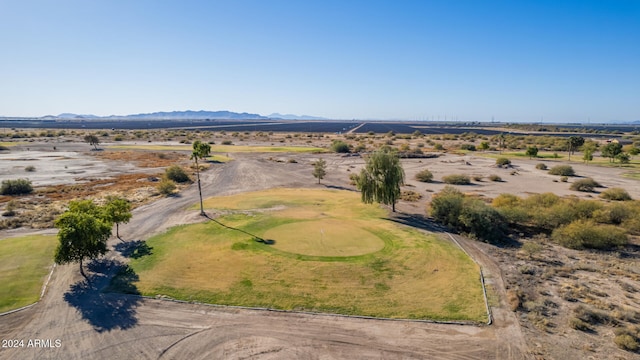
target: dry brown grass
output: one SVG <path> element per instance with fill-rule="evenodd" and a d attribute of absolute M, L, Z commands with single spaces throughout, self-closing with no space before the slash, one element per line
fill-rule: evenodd
<path fill-rule="evenodd" d="M 115 161 L 134 162 L 137 166 L 146 168 L 159 167 L 164 167 L 176 164 L 177 162 L 188 161 L 188 155 L 183 153 L 179 153 L 175 151 L 167 151 L 163 152 L 157 151 L 138 151 L 125 150 L 121 151 L 105 151 L 98 154 L 99 158 Z"/>

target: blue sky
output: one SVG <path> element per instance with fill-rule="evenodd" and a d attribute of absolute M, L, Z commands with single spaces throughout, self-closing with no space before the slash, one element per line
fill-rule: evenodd
<path fill-rule="evenodd" d="M 245 0 L 211 1 L 117 0 L 0 0 L 0 116 L 40 116 L 65 112 L 104 115 L 180 110 L 225 110 L 269 114 L 273 112 L 304 114 L 340 119 L 454 119 L 470 121 L 510 121 L 599 122 L 613 120 L 640 120 L 640 0 L 561 1 L 465 0 L 415 1 L 311 1 Z"/>

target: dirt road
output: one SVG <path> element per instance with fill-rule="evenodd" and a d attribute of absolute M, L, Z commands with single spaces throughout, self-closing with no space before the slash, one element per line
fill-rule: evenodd
<path fill-rule="evenodd" d="M 123 258 L 113 250 L 104 260 L 93 265 L 90 269 L 93 274 L 91 285 L 84 283 L 75 265 L 61 266 L 55 270 L 47 293 L 40 303 L 28 309 L 0 317 L 0 339 L 23 340 L 23 347 L 0 348 L 0 359 L 209 359 L 213 358 L 308 359 L 378 358 L 393 359 L 527 359 L 523 337 L 513 313 L 499 309 L 494 310 L 495 324 L 491 326 L 469 326 L 363 319 L 326 315 L 301 314 L 219 307 L 150 299 L 100 292 Z M 275 162 L 249 154 L 203 173 L 204 196 L 228 194 L 277 186 L 314 186 L 309 167 Z M 186 210 L 197 198 L 197 187 L 191 186 L 178 197 L 166 198 L 136 209 L 130 223 L 120 227 L 120 232 L 127 241 L 143 240 L 176 224 L 203 220 L 196 210 Z M 499 268 L 486 256 L 477 259 L 490 271 L 493 278 L 499 277 Z M 346 172 L 339 176 L 332 176 L 326 181 L 332 186 L 345 186 Z M 45 347 L 29 346 L 29 340 L 42 339 Z M 341 162 L 333 156 L 326 155 L 329 162 Z M 113 238 L 110 245 L 117 245 L 119 241 Z"/>

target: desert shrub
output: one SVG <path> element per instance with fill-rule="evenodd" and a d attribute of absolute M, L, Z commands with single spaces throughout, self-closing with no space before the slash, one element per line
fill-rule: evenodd
<path fill-rule="evenodd" d="M 9 149 L 9 147 L 1 145 L 0 146 L 0 151 L 8 151 Z"/>
<path fill-rule="evenodd" d="M 433 179 L 433 174 L 427 169 L 423 169 L 415 175 L 415 179 L 421 182 L 431 182 Z"/>
<path fill-rule="evenodd" d="M 233 142 L 230 140 L 224 140 L 220 143 L 223 145 L 233 145 Z"/>
<path fill-rule="evenodd" d="M 507 158 L 502 157 L 497 159 L 496 160 L 496 165 L 497 165 L 501 167 L 506 167 L 510 165 L 511 163 L 511 161 Z"/>
<path fill-rule="evenodd" d="M 183 168 L 177 165 L 173 165 L 166 169 L 165 172 L 166 178 L 173 181 L 177 183 L 181 183 L 188 182 L 191 180 Z"/>
<path fill-rule="evenodd" d="M 461 150 L 476 151 L 476 146 L 473 144 L 462 144 L 460 147 Z"/>
<path fill-rule="evenodd" d="M 618 225 L 635 214 L 632 208 L 628 207 L 621 203 L 614 203 L 600 210 L 595 212 L 593 216 L 596 221 L 602 223 Z"/>
<path fill-rule="evenodd" d="M 473 178 L 473 180 L 478 182 L 482 182 L 483 178 L 483 176 L 479 175 L 474 175 Z"/>
<path fill-rule="evenodd" d="M 121 135 L 116 135 L 113 140 L 116 141 L 123 141 L 124 139 L 125 138 Z"/>
<path fill-rule="evenodd" d="M 640 346 L 636 338 L 635 338 L 628 334 L 620 334 L 622 335 L 617 335 L 614 339 L 614 343 L 621 349 L 634 352 L 637 351 Z"/>
<path fill-rule="evenodd" d="M 17 203 L 13 200 L 12 200 L 8 202 L 5 207 L 5 211 L 3 212 L 2 216 L 8 217 L 15 216 L 16 214 Z"/>
<path fill-rule="evenodd" d="M 538 163 L 535 168 L 541 170 L 547 170 L 547 165 L 544 163 Z"/>
<path fill-rule="evenodd" d="M 349 175 L 350 185 L 356 185 L 360 175 L 353 173 Z"/>
<path fill-rule="evenodd" d="M 575 249 L 591 248 L 600 249 L 604 249 L 624 245 L 629 241 L 624 230 L 612 225 L 598 225 L 591 221 L 578 220 L 553 230 L 551 238 L 556 242 L 565 247 Z"/>
<path fill-rule="evenodd" d="M 530 241 L 527 242 L 523 244 L 521 249 L 531 258 L 533 255 L 538 253 L 542 251 L 543 249 L 542 245 L 536 242 Z"/>
<path fill-rule="evenodd" d="M 640 338 L 640 329 L 636 328 L 629 327 L 625 328 L 618 328 L 614 330 L 615 337 L 613 342 L 621 349 L 634 352 L 640 350 L 640 343 L 639 345 Z"/>
<path fill-rule="evenodd" d="M 560 179 L 561 182 L 566 182 L 564 183 L 568 182 L 568 177 L 566 176 L 561 176 Z"/>
<path fill-rule="evenodd" d="M 175 183 L 171 180 L 167 179 L 162 179 L 157 186 L 157 188 L 160 193 L 161 194 L 166 196 L 171 195 L 176 188 L 176 187 Z"/>
<path fill-rule="evenodd" d="M 448 184 L 459 185 L 469 185 L 471 182 L 469 176 L 461 174 L 453 174 L 451 175 L 447 175 L 442 178 L 443 182 L 444 182 Z"/>
<path fill-rule="evenodd" d="M 444 150 L 444 146 L 440 143 L 435 143 L 433 146 L 435 151 L 436 150 L 440 151 Z"/>
<path fill-rule="evenodd" d="M 430 215 L 439 222 L 455 228 L 459 226 L 459 216 L 462 210 L 464 199 L 463 193 L 451 186 L 447 186 L 433 197 L 430 206 Z"/>
<path fill-rule="evenodd" d="M 583 179 L 580 179 L 571 184 L 570 189 L 575 191 L 588 192 L 593 192 L 595 187 L 601 187 L 601 185 L 593 179 L 591 178 L 587 178 Z"/>
<path fill-rule="evenodd" d="M 574 318 L 570 318 L 569 322 L 569 326 L 574 329 L 576 330 L 585 331 L 592 331 L 591 327 L 587 323 L 583 321 L 578 318 L 572 317 Z"/>
<path fill-rule="evenodd" d="M 620 201 L 627 201 L 632 200 L 632 199 L 628 192 L 625 190 L 621 188 L 609 188 L 611 189 L 604 190 L 600 195 L 601 198 L 609 200 Z"/>
<path fill-rule="evenodd" d="M 575 176 L 575 172 L 573 168 L 569 165 L 558 165 L 551 168 L 548 173 L 552 175 L 569 176 Z"/>
<path fill-rule="evenodd" d="M 340 140 L 334 140 L 331 146 L 331 150 L 334 152 L 339 153 L 349 153 L 350 151 L 348 144 Z"/>
<path fill-rule="evenodd" d="M 493 174 L 489 176 L 489 180 L 495 182 L 500 182 L 502 181 L 501 177 L 495 174 Z"/>
<path fill-rule="evenodd" d="M 463 230 L 481 239 L 491 242 L 499 240 L 504 236 L 506 229 L 506 219 L 495 209 L 478 199 L 466 198 L 463 202 L 463 207 L 459 217 L 459 221 Z"/>
<path fill-rule="evenodd" d="M 414 191 L 410 190 L 405 190 L 401 192 L 401 194 L 400 198 L 405 201 L 411 202 L 415 202 L 421 199 L 422 195 Z"/>
<path fill-rule="evenodd" d="M 2 184 L 0 188 L 0 194 L 5 195 L 16 195 L 27 194 L 32 193 L 33 189 L 31 182 L 27 179 L 15 179 L 13 180 L 6 180 L 2 181 Z"/>
<path fill-rule="evenodd" d="M 501 239 L 506 231 L 506 222 L 504 218 L 497 210 L 477 199 L 465 197 L 463 193 L 456 189 L 450 186 L 446 186 L 443 190 L 434 196 L 430 205 L 430 214 L 438 221 L 448 226 L 468 233 L 478 238 L 491 242 Z"/>
<path fill-rule="evenodd" d="M 30 166 L 26 166 L 25 169 L 26 172 L 35 172 L 36 170 L 35 166 L 29 165 Z"/>

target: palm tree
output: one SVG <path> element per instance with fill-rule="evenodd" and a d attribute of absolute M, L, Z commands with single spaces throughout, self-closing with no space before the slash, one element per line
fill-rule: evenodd
<path fill-rule="evenodd" d="M 200 215 L 204 216 L 205 214 L 203 207 L 203 203 L 201 187 L 201 183 L 199 173 L 199 168 L 198 159 L 203 159 L 209 156 L 211 148 L 209 144 L 196 140 L 193 144 L 193 151 L 191 157 L 195 162 L 196 171 L 197 175 L 197 181 L 199 193 L 200 201 L 200 208 L 201 210 Z"/>

